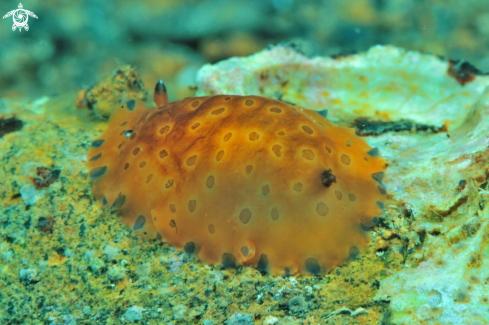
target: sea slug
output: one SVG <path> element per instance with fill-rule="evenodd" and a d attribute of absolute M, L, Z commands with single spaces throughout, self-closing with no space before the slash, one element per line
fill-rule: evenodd
<path fill-rule="evenodd" d="M 159 238 L 211 264 L 221 263 L 225 266 L 249 265 L 272 274 L 321 274 L 357 255 L 369 242 L 369 230 L 382 212 L 386 189 L 383 183 L 385 164 L 377 148 L 370 148 L 352 129 L 334 126 L 316 112 L 264 97 L 223 95 L 190 98 L 168 103 L 165 86 L 159 81 L 154 94 L 157 108 L 147 109 L 143 102 L 132 100 L 125 102 L 112 114 L 106 132 L 92 143 L 88 158 L 89 175 L 93 180 L 92 190 L 96 198 L 101 199 L 104 206 L 117 212 L 123 221 L 135 231 L 148 238 Z"/>

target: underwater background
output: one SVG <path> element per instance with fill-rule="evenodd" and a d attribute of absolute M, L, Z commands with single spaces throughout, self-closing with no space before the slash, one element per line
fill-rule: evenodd
<path fill-rule="evenodd" d="M 489 76 L 489 5 L 484 1 L 388 0 L 269 0 L 55 1 L 30 0 L 22 3 L 4 0 L 0 4 L 0 55 L 0 324 L 276 324 L 489 324 L 489 218 L 487 181 L 489 154 Z M 367 143 L 372 161 L 379 151 L 386 162 L 381 174 L 365 175 L 385 197 L 376 203 L 384 211 L 367 227 L 369 243 L 335 267 L 279 274 L 241 265 L 207 264 L 186 247 L 183 251 L 161 240 L 148 239 L 126 226 L 115 213 L 94 198 L 91 165 L 103 133 L 128 137 L 133 131 L 117 134 L 107 119 L 121 106 L 130 109 L 132 100 L 138 100 L 136 111 L 145 105 L 153 108 L 153 89 L 159 78 L 164 81 L 170 102 L 194 96 L 231 95 L 257 95 L 281 101 L 283 110 L 290 105 L 315 110 L 337 128 L 354 128 L 355 137 L 345 146 Z M 321 236 L 342 242 L 353 235 L 326 228 L 316 240 L 289 232 L 291 245 L 276 247 L 284 256 L 307 240 L 321 245 Z M 371 193 L 362 185 L 357 187 L 359 198 Z M 349 166 L 350 156 L 341 155 L 342 163 Z M 353 175 L 364 175 L 367 169 L 357 168 Z M 283 174 L 269 176 L 280 181 Z M 299 165 L 290 165 L 290 174 Z M 238 134 L 245 131 L 233 125 Z"/>
<path fill-rule="evenodd" d="M 132 64 L 139 68 L 148 87 L 158 78 L 163 78 L 171 90 L 172 99 L 179 99 L 191 94 L 186 88 L 186 84 L 193 84 L 196 70 L 205 63 L 212 63 L 234 56 L 250 55 L 270 44 L 285 42 L 298 43 L 307 56 L 344 54 L 367 50 L 371 45 L 388 44 L 451 58 L 467 60 L 483 71 L 489 69 L 487 56 L 489 28 L 489 8 L 484 1 L 470 0 L 461 5 L 458 1 L 370 0 L 331 1 L 313 0 L 278 0 L 222 1 L 176 0 L 130 2 L 126 1 L 32 1 L 23 5 L 35 13 L 40 19 L 30 18 L 29 24 L 32 28 L 26 33 L 11 30 L 12 19 L 4 19 L 0 31 L 2 72 L 0 76 L 0 95 L 6 98 L 57 94 L 91 85 L 101 76 L 123 64 Z M 17 8 L 18 3 L 2 0 L 1 8 L 4 13 Z"/>

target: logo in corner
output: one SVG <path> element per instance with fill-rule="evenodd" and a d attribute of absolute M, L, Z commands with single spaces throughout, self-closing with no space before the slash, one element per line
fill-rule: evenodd
<path fill-rule="evenodd" d="M 22 3 L 19 3 L 18 8 L 19 9 L 13 10 L 4 15 L 3 18 L 4 19 L 8 17 L 13 16 L 13 20 L 12 31 L 14 31 L 18 28 L 20 33 L 22 29 L 23 27 L 27 32 L 29 29 L 29 27 L 27 23 L 28 19 L 28 15 L 37 19 L 39 18 L 32 12 L 24 9 Z"/>

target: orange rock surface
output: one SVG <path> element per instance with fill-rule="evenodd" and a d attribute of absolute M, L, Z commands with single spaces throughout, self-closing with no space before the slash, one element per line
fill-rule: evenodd
<path fill-rule="evenodd" d="M 364 140 L 356 136 L 353 129 L 334 126 L 317 113 L 279 101 L 255 96 L 220 96 L 189 98 L 148 110 L 142 102 L 130 100 L 112 114 L 107 131 L 93 143 L 88 155 L 94 195 L 102 200 L 105 207 L 117 211 L 124 223 L 143 236 L 150 238 L 160 237 L 173 246 L 194 254 L 207 263 L 222 263 L 226 266 L 249 265 L 274 274 L 321 274 L 357 255 L 369 242 L 369 228 L 381 213 L 386 190 L 382 182 L 385 161 Z"/>

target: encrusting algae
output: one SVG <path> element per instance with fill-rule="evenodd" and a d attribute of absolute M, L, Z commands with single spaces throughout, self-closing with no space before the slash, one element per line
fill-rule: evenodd
<path fill-rule="evenodd" d="M 129 100 L 113 113 L 107 131 L 92 143 L 88 158 L 89 173 L 93 181 L 93 193 L 106 207 L 118 212 L 123 222 L 146 238 L 162 238 L 173 246 L 194 254 L 206 263 L 221 263 L 225 266 L 249 265 L 272 274 L 321 274 L 357 255 L 369 243 L 369 228 L 375 224 L 382 211 L 386 189 L 382 182 L 385 164 L 377 149 L 369 147 L 352 129 L 334 126 L 316 112 L 264 97 L 223 95 L 189 98 L 167 104 L 166 90 L 161 80 L 155 87 L 155 101 L 158 108 L 148 109 L 142 101 Z"/>

